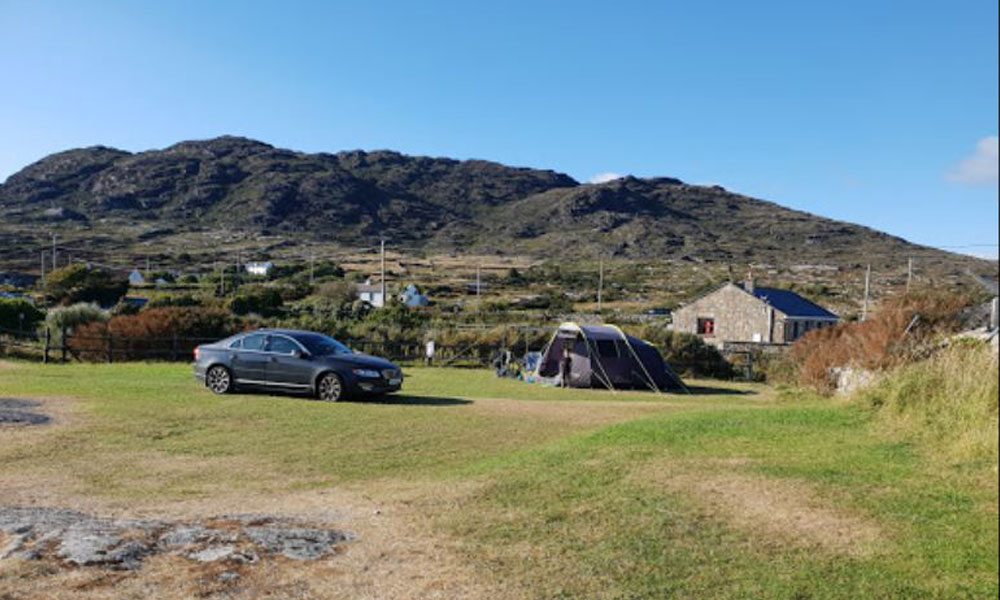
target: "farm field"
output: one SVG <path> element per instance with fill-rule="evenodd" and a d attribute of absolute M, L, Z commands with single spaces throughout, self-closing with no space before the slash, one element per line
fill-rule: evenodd
<path fill-rule="evenodd" d="M 918 598 L 995 597 L 997 593 L 997 478 L 993 469 L 952 468 L 873 425 L 870 414 L 848 403 L 754 384 L 694 380 L 691 396 L 550 389 L 497 379 L 487 370 L 408 368 L 404 394 L 373 402 L 320 403 L 292 396 L 212 395 L 193 378 L 187 364 L 54 365 L 0 362 L 0 398 L 34 399 L 53 422 L 38 427 L 0 426 L 0 506 L 54 506 L 105 516 L 189 520 L 238 513 L 277 514 L 329 522 L 358 536 L 333 555 L 310 563 L 267 558 L 223 582 L 218 575 L 233 567 L 166 555 L 152 557 L 137 571 L 117 572 L 94 567 L 64 568 L 47 561 L 0 560 L 0 598 L 604 598 Z"/>

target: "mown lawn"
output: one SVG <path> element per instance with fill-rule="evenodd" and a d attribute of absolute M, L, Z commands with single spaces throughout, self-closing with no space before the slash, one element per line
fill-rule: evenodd
<path fill-rule="evenodd" d="M 692 396 L 559 390 L 498 380 L 485 370 L 409 369 L 405 394 L 384 402 L 327 404 L 291 397 L 256 395 L 213 396 L 199 386 L 185 366 L 155 364 L 46 366 L 8 363 L 0 371 L 0 396 L 62 399 L 70 407 L 60 423 L 31 438 L 20 435 L 9 444 L 0 429 L 0 477 L 48 473 L 78 494 L 126 501 L 210 496 L 225 488 L 275 494 L 334 486 L 373 487 L 398 480 L 427 489 L 419 504 L 441 534 L 458 540 L 464 559 L 513 597 L 562 598 L 837 598 L 885 597 L 916 598 L 996 597 L 998 531 L 996 474 L 944 465 L 872 426 L 870 414 L 847 404 L 752 386 L 700 382 Z M 439 490 L 466 490 L 446 503 L 437 501 Z"/>

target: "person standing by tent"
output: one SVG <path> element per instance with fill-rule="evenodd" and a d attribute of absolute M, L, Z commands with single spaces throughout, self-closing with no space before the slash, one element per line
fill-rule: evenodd
<path fill-rule="evenodd" d="M 568 347 L 563 349 L 563 353 L 559 363 L 559 374 L 558 376 L 557 387 L 569 387 L 569 380 L 572 369 L 572 355 Z"/>

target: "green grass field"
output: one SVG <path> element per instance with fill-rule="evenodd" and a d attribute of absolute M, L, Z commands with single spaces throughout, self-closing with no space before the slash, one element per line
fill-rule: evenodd
<path fill-rule="evenodd" d="M 452 549 L 453 557 L 493 590 L 488 596 L 523 598 L 988 598 L 997 596 L 997 483 L 995 470 L 975 464 L 945 464 L 873 423 L 872 414 L 849 404 L 758 386 L 695 381 L 692 396 L 550 389 L 497 379 L 485 370 L 409 369 L 404 394 L 380 402 L 327 404 L 289 396 L 244 395 L 212 396 L 194 380 L 188 367 L 168 364 L 48 365 L 0 363 L 0 397 L 39 398 L 57 419 L 45 428 L 0 429 L 0 505 L 24 501 L 27 481 L 50 502 L 91 500 L 94 506 L 138 507 L 147 512 L 174 502 L 226 499 L 238 513 L 240 495 L 268 496 L 279 502 L 295 494 L 344 489 L 399 503 Z M 0 573 L 0 597 L 12 580 Z"/>

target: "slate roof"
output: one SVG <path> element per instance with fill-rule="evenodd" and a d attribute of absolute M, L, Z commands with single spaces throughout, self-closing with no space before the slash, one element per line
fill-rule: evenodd
<path fill-rule="evenodd" d="M 754 287 L 753 295 L 790 317 L 838 319 L 837 315 L 809 301 L 792 291 L 763 287 Z"/>

